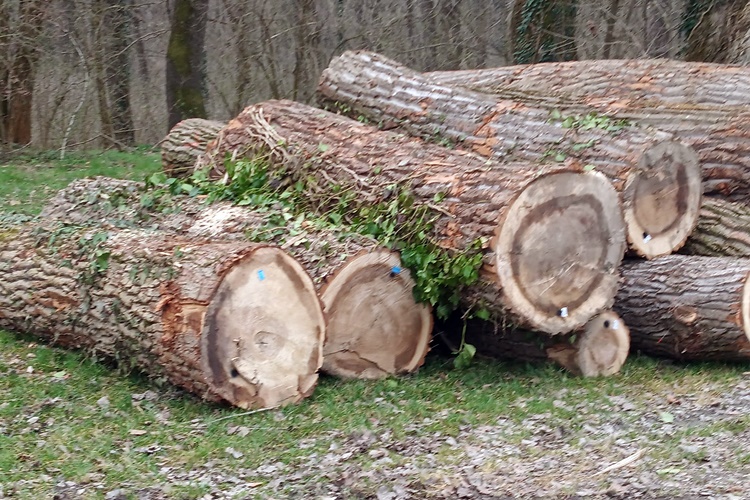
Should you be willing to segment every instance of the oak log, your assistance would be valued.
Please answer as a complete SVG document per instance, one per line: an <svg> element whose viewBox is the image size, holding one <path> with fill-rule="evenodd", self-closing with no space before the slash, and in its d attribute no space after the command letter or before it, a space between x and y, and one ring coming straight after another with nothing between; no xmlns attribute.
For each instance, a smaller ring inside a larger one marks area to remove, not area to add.
<svg viewBox="0 0 750 500"><path fill-rule="evenodd" d="M680 248L696 223L701 196L701 171L697 156L692 148L676 140L673 135L650 128L627 126L616 131L584 126L566 128L554 121L549 109L462 88L435 83L418 73L375 53L361 51L345 53L334 59L322 74L317 93L323 104L353 117L362 116L386 128L396 127L429 140L452 142L486 157L501 161L516 159L580 170L594 169L606 175L621 194L630 247L639 255L650 258L668 254Z"/></svg>
<svg viewBox="0 0 750 500"><path fill-rule="evenodd" d="M747 282L750 271L750 259L719 257L673 255L651 261L626 260L621 266L622 284L617 295L614 308L630 327L632 348L646 354L682 360L707 360L746 361L750 359L750 287Z"/></svg>
<svg viewBox="0 0 750 500"><path fill-rule="evenodd" d="M312 393L317 381L325 332L324 316L312 282L298 262L281 250L267 245L242 242L211 242L157 230L88 228L51 221L24 223L4 231L0 259L0 328L29 333L66 347L81 348L161 378L212 401L224 400L239 407L273 407L298 401Z"/></svg>

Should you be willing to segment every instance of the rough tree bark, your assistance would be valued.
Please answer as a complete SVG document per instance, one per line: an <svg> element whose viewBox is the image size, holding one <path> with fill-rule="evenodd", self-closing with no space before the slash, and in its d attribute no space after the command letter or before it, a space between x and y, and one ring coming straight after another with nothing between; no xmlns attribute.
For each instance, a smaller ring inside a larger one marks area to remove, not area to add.
<svg viewBox="0 0 750 500"><path fill-rule="evenodd" d="M628 328L619 316L612 311L605 311L590 320L584 328L571 334L553 337L526 330L514 328L507 328L491 322L474 319L463 320L457 317L439 327L444 338L454 352L461 341L463 332L463 340L476 347L478 356L517 361L538 362L553 361L574 374L590 377L612 375L619 371L627 359L630 343Z"/></svg>
<svg viewBox="0 0 750 500"><path fill-rule="evenodd" d="M209 142L214 140L226 123L217 121L207 120L200 118L189 118L175 125L161 142L162 169L168 176L180 178L189 176L197 169L203 167L199 163L199 159L204 155Z"/></svg>
<svg viewBox="0 0 750 500"><path fill-rule="evenodd" d="M647 354L682 360L709 360L750 361L750 287L747 282L750 271L750 259L673 255L652 261L626 261L621 265L622 285L617 295L614 309L624 318L630 328L632 348Z"/></svg>
<svg viewBox="0 0 750 500"><path fill-rule="evenodd" d="M68 347L83 348L140 369L214 401L224 400L241 407L272 407L298 401L313 391L321 364L325 325L323 314L312 282L300 265L283 251L266 245L241 242L212 243L154 230L106 230L102 227L82 228L53 222L49 225L29 223L4 231L0 259L0 327L33 334Z"/></svg>
<svg viewBox="0 0 750 500"><path fill-rule="evenodd" d="M208 205L193 197L173 197L173 208L165 212L157 209L147 210L137 207L145 188L138 182L102 178L75 181L55 195L42 212L43 218L63 221L74 224L90 224L94 220L106 221L110 224L143 227L153 227L193 239L204 239L213 242L259 240L278 245L303 265L320 291L327 322L323 370L329 373L350 378L379 378L413 372L423 364L431 341L432 321L431 307L416 303L412 291L414 283L409 271L403 268L398 253L384 248L374 240L341 230L313 228L303 222L289 224L288 228L269 225L268 220L272 214L221 202Z"/></svg>
<svg viewBox="0 0 750 500"><path fill-rule="evenodd" d="M599 69L582 62L578 73L566 81L567 85L580 85L573 97L556 92L547 95L542 86L531 85L538 77L532 75L531 82L522 83L522 76L518 76L519 86L529 87L534 90L522 90L500 84L473 82L485 80L484 71L490 74L496 70L478 70L473 72L431 73L425 76L435 83L449 85L462 85L484 92L490 93L501 99L514 100L531 106L557 110L565 115L584 115L594 112L604 114L615 119L623 119L635 123L647 125L670 133L697 152L702 171L704 194L719 194L736 199L743 199L750 196L750 108L746 106L725 106L690 104L661 103L639 100L636 93L623 92L622 87L613 84L604 91L592 73L598 73ZM643 69L629 65L623 61L617 61L625 66L618 75L624 80L628 77L624 72L628 70L635 72ZM560 75L551 75L547 82L562 80ZM458 83L458 73L467 76L463 83ZM568 73L568 67L557 65L561 73ZM690 88L682 88L683 93L691 93ZM746 97L746 104L750 104L750 97ZM681 82L675 81L673 85L677 86ZM686 66L683 71L689 71Z"/></svg>
<svg viewBox="0 0 750 500"><path fill-rule="evenodd" d="M366 52L348 52L333 60L322 76L317 90L323 102L350 115L363 115L388 127L397 126L414 134L433 140L449 140L494 160L521 159L542 164L583 170L594 169L605 174L621 193L630 247L640 255L650 258L671 253L682 245L697 221L701 195L700 168L694 151L665 133L633 127L626 127L614 132L592 124L564 127L561 119L554 124L549 110L460 88L432 83L426 77L377 54Z"/></svg>
<svg viewBox="0 0 750 500"><path fill-rule="evenodd" d="M471 152L448 149L416 139L385 131L327 112L289 101L270 101L247 108L221 131L210 156L222 160L226 155L238 158L260 158L286 168L292 175L307 182L306 190L311 204L329 203L333 186L358 193L349 203L351 210L387 203L391 197L406 193L418 204L427 205L435 213L435 241L444 248L463 252L478 240L485 241L487 279L493 294L477 293L500 315L510 313L517 321L551 333L565 332L584 324L607 305L624 247L624 229L618 198L610 183L601 174L564 171L546 173L544 167L532 162L492 162ZM217 161L212 176L223 177L224 161Z"/></svg>
<svg viewBox="0 0 750 500"><path fill-rule="evenodd" d="M681 251L683 253L692 255L719 256L750 257L750 208L746 205L713 198L706 198L703 202L698 224Z"/></svg>
<svg viewBox="0 0 750 500"><path fill-rule="evenodd" d="M712 105L745 106L749 103L750 83L750 68L738 66L659 59L634 59L630 60L594 60L509 66L487 69L429 73L425 75L428 79L447 85L461 85L484 91L499 88L536 94L552 94L579 100L600 98L617 100L624 106L656 106L662 104L697 106Z"/></svg>

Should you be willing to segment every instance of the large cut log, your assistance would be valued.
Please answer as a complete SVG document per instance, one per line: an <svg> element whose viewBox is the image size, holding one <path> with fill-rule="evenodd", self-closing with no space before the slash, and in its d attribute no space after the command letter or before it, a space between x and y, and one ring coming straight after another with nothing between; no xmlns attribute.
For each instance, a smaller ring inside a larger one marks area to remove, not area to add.
<svg viewBox="0 0 750 500"><path fill-rule="evenodd" d="M197 118L190 118L177 123L170 131L168 135L161 141L162 169L169 177L188 177L195 169L199 160L203 155L209 142L214 139L225 123L221 122Z"/></svg>
<svg viewBox="0 0 750 500"><path fill-rule="evenodd" d="M631 95L622 93L622 87L611 87L611 95L603 96L594 91L575 97L545 94L538 87L533 91L526 92L504 87L487 86L474 88L491 94L501 99L512 100L572 118L593 113L603 114L614 119L651 126L670 133L696 151L700 162L703 179L704 194L719 194L737 199L746 199L750 194L750 96L744 106L711 106L687 103L681 104L659 104L646 105L640 102L631 103ZM426 74L430 80L443 85L455 80L451 77L440 78L446 73ZM577 76L583 84L590 84L586 79L589 75L585 72Z"/></svg>
<svg viewBox="0 0 750 500"><path fill-rule="evenodd" d="M287 229L269 224L269 213L221 202L208 205L193 197L174 196L170 210L145 210L139 206L139 198L146 193L141 183L100 177L75 181L55 195L42 210L42 217L80 225L99 220L118 225L156 228L196 239L215 241L260 240L278 245L304 266L321 292L327 324L323 371L345 377L376 378L414 372L424 363L431 339L432 321L431 307L416 303L413 294L414 282L408 269L404 269L398 253L385 248L372 239L332 228L316 230L304 220L293 221Z"/></svg>
<svg viewBox="0 0 750 500"><path fill-rule="evenodd" d="M588 377L612 375L619 372L627 358L630 346L630 340L628 328L619 316L612 311L605 311L591 319L583 330L562 336L549 336L517 328L504 328L498 324L477 319L463 320L456 318L442 326L442 335L454 352L462 340L476 347L478 356L517 361L539 362L554 361L574 374Z"/></svg>
<svg viewBox="0 0 750 500"><path fill-rule="evenodd" d="M348 211L381 208L396 199L409 199L416 206L429 207L434 218L434 240L445 249L465 252L477 241L484 241L489 294L469 293L464 297L480 298L499 316L510 314L514 321L551 333L565 332L581 326L610 303L609 295L616 286L616 270L625 245L623 221L617 194L605 177L595 172L580 173L562 170L547 174L543 166L530 162L493 162L470 152L450 149L392 132L382 131L350 119L304 105L287 101L271 101L248 107L219 133L223 154L242 158L256 157L282 167L305 183L310 204L336 202L335 190L356 195L347 198ZM218 162L212 171L215 178L224 176L224 162Z"/></svg>
<svg viewBox="0 0 750 500"><path fill-rule="evenodd" d="M750 361L750 287L747 282L750 271L750 259L673 255L651 261L627 261L622 264L622 285L617 295L614 309L621 315L630 328L632 348L647 354L682 360L707 360Z"/></svg>
<svg viewBox="0 0 750 500"><path fill-rule="evenodd" d="M242 242L213 243L153 230L120 230L84 229L51 221L49 225L26 223L3 232L0 253L0 328L30 333L67 347L83 348L97 356L105 356L177 385L212 401L225 400L240 407L273 407L298 401L313 392L321 365L325 323L320 303L310 278L294 259L279 249L267 245Z"/></svg>
<svg viewBox="0 0 750 500"><path fill-rule="evenodd" d="M606 121L591 121L567 127L564 120L551 120L550 110L461 88L434 83L420 74L377 54L366 52L347 52L332 61L321 77L318 93L323 103L354 116L362 115L388 128L396 126L427 139L451 141L495 160L522 159L544 165L560 165L581 170L594 169L605 174L621 193L630 246L639 254L648 258L671 253L681 247L697 221L701 194L701 173L696 154L692 148L674 140L670 134L634 126L616 126Z"/></svg>
<svg viewBox="0 0 750 500"><path fill-rule="evenodd" d="M750 257L750 207L744 204L713 198L704 198L702 205L698 224L681 251L683 253L692 255Z"/></svg>
<svg viewBox="0 0 750 500"><path fill-rule="evenodd" d="M505 89L538 94L550 94L579 99L610 99L621 102L624 106L649 107L664 104L674 105L747 106L750 102L750 68L744 66L670 60L664 59L636 59L632 60L596 60L561 62L520 65L478 70L427 72L428 77L449 85L460 85L483 90Z"/></svg>

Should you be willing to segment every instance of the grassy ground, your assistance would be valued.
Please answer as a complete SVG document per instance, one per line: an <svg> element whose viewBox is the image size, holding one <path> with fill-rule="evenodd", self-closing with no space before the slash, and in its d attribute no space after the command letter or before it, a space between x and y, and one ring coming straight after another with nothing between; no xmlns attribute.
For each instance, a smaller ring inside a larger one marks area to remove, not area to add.
<svg viewBox="0 0 750 500"><path fill-rule="evenodd" d="M151 149L145 149L129 152L110 151L74 152L68 153L63 161L59 159L59 153L55 152L28 154L0 164L0 211L12 211L32 215L40 211L45 200L74 179L92 176L104 176L127 179L142 180L149 174L159 170L160 162L158 153Z"/></svg>
<svg viewBox="0 0 750 500"><path fill-rule="evenodd" d="M323 379L312 398L300 404L273 411L249 414L238 409L204 403L191 395L158 386L139 376L124 376L104 364L85 359L83 355L41 345L31 338L0 332L0 485L13 485L13 493L21 498L49 498L66 480L75 483L77 488L88 488L85 498L120 488L133 492L169 482L169 469L196 470L208 466L235 473L278 462L294 467L301 466L314 452L322 457L338 437L380 428L390 429L394 440L409 440L416 422L424 435L456 436L463 427L493 424L501 415L519 429L536 415L544 415L549 424L567 422L573 435L589 422L574 410L582 401L603 413L615 413L612 398L625 397L640 407L644 394L679 398L708 386L719 392L742 375L739 367L700 364L685 368L642 358L631 359L620 377L597 380L572 379L556 368L478 361L465 371L452 370L450 361L433 357L416 376L373 382ZM175 481L167 491L174 498L198 498L210 489L206 484ZM668 459L681 454L675 438L658 446L658 452ZM741 420L708 430L739 432L750 424L746 415ZM373 460L369 454L351 457L363 467ZM243 479L261 487L268 479L251 475ZM509 438L518 442L530 437L530 432L520 431ZM735 460L739 468L750 456L740 454ZM447 462L455 459L447 449L440 459Z"/></svg>
<svg viewBox="0 0 750 500"><path fill-rule="evenodd" d="M406 478L446 476L482 456L481 469L498 478L518 467L550 457L563 463L569 455L581 454L580 482L633 446L648 448L648 461L635 464L642 473L695 482L696 475L679 476L714 458L713 444L699 447L713 436L722 436L725 449L716 459L723 475L737 482L735 471L750 467L750 454L741 440L750 436L746 366L711 364L678 365L640 357L630 359L620 376L595 380L572 378L553 366L533 366L476 360L467 370L453 370L451 361L433 356L416 376L372 382L323 378L312 397L298 405L252 414L232 408L202 402L196 397L86 358L83 354L52 348L26 336L0 330L0 498L102 498L109 492L109 498L198 498L219 491L236 498L267 498L272 497L315 498L316 484L345 484L348 478L357 477L340 498L387 496L376 476L400 468ZM0 166L0 210L34 214L54 191L76 177L99 175L140 179L159 168L156 153L144 151L132 153L78 153L62 162L49 155L28 156ZM528 480L557 472L571 478L576 474L545 463L537 472L529 468ZM276 471L286 471L287 486L273 483ZM518 492L524 480L511 479L507 491ZM363 438L376 432L379 446ZM283 494L292 484L296 493Z"/></svg>

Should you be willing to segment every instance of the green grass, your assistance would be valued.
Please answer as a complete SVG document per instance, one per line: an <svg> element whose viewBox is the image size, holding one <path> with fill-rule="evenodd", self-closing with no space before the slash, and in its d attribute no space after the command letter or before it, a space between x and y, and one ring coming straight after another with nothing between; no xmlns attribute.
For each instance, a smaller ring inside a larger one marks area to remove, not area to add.
<svg viewBox="0 0 750 500"><path fill-rule="evenodd" d="M605 416L616 412L608 396L624 395L645 409L652 403L642 397L679 391L687 393L709 384L717 391L741 377L742 367L697 364L686 367L639 358L629 361L620 377L589 380L572 378L553 367L478 361L465 371L454 370L449 360L434 356L416 376L378 381L344 381L324 377L312 397L300 404L266 412L248 414L241 410L200 401L195 396L167 387L160 387L140 376L119 374L111 367L87 359L81 354L36 343L32 338L0 331L0 485L40 477L16 490L21 497L38 498L50 496L54 483L64 479L78 483L98 481L107 491L124 486L135 490L164 482L159 471L165 466L192 470L212 461L212 466L234 471L279 461L293 466L302 464L314 451L323 455L335 439L371 429L389 429L397 440L410 440L416 423L424 435L439 432L445 436L456 435L465 425L491 425L501 417L510 420L520 430L507 438L511 441L526 437L520 425L534 415L544 414L549 426L568 425L572 430L589 418L570 409L582 401L592 406L595 413ZM742 432L750 426L747 416L728 424L707 426L708 431ZM186 498L198 498L204 491L194 485L178 492ZM155 390L157 399L138 401L132 396ZM456 458L447 449L439 458L447 464ZM246 426L247 435L241 438L228 430ZM239 459L232 458L225 450L230 447L245 455ZM672 455L671 447L658 453L666 459ZM367 454L351 460L369 461ZM737 458L741 462L748 458L741 453ZM674 448L680 439L672 438Z"/></svg>
<svg viewBox="0 0 750 500"><path fill-rule="evenodd" d="M17 157L9 161L0 163L0 211L11 211L32 215L39 213L45 201L58 190L64 187L74 179L95 176L104 176L127 179L143 180L147 175L160 170L160 159L157 152L150 148L126 152L111 151L71 152L67 154L64 160L60 160L58 152L37 153Z"/></svg>

